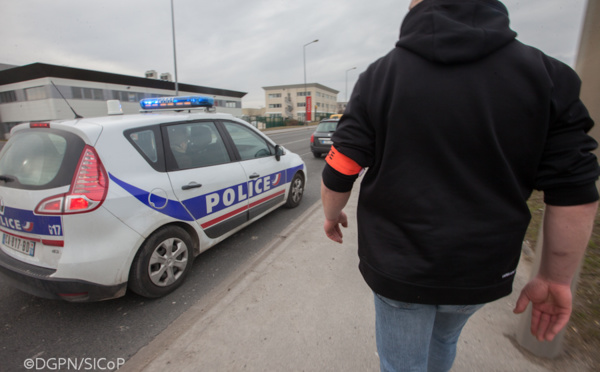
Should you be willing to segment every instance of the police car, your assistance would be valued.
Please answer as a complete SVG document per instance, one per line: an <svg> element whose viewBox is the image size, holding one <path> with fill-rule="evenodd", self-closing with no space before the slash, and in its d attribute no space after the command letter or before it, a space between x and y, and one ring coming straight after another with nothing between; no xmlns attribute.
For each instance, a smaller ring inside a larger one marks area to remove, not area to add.
<svg viewBox="0 0 600 372"><path fill-rule="evenodd" d="M192 96L147 99L140 102L145 113L59 121L25 123L13 128L10 139L0 153L0 275L17 288L40 297L73 301L97 301L123 296L127 289L149 298L164 296L179 287L190 269L194 257L280 206L295 207L301 202L307 175L304 163L299 156L276 144L249 124L230 115L210 112L204 108L213 106L213 98Z"/></svg>

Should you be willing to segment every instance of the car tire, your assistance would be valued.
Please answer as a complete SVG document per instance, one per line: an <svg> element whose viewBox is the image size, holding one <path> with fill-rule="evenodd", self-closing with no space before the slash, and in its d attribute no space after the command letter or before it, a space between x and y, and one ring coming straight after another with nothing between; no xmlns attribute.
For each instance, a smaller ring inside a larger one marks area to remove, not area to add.
<svg viewBox="0 0 600 372"><path fill-rule="evenodd" d="M316 158L320 158L321 157L321 153L317 152L313 152L313 156Z"/></svg>
<svg viewBox="0 0 600 372"><path fill-rule="evenodd" d="M164 296L172 292L182 284L190 269L192 261L192 241L189 235L183 228L176 226L167 226L155 232L146 239L137 254L132 264L129 277L129 289L143 297L156 298Z"/></svg>
<svg viewBox="0 0 600 372"><path fill-rule="evenodd" d="M300 203L302 199L305 185L304 178L300 173L296 173L291 181L287 199L285 206L288 208L293 208L297 207Z"/></svg>

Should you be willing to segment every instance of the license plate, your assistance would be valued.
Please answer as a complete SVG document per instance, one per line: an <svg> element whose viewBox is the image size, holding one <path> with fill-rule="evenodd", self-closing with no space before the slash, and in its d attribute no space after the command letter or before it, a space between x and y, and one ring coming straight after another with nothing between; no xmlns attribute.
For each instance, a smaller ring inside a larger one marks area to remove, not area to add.
<svg viewBox="0 0 600 372"><path fill-rule="evenodd" d="M30 256L34 256L35 250L35 242L24 239L7 234L3 234L3 238L2 241L4 245L14 250L19 252Z"/></svg>
<svg viewBox="0 0 600 372"><path fill-rule="evenodd" d="M327 145L331 145L333 143L332 140L326 139L321 139L321 144Z"/></svg>

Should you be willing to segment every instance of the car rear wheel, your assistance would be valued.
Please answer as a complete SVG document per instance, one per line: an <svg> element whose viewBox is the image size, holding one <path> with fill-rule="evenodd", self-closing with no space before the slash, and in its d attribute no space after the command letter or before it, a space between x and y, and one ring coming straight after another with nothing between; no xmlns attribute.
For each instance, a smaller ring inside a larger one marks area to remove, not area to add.
<svg viewBox="0 0 600 372"><path fill-rule="evenodd" d="M321 157L321 153L319 152L314 152L313 150L313 155L315 158L319 158Z"/></svg>
<svg viewBox="0 0 600 372"><path fill-rule="evenodd" d="M134 292L144 297L153 298L161 297L172 292L181 285L190 269L192 260L192 241L188 233L179 226L168 226L155 232L144 242L132 264L129 279L129 288Z"/></svg>
<svg viewBox="0 0 600 372"><path fill-rule="evenodd" d="M293 208L298 206L302 199L304 191L304 185L305 185L303 176L297 172L294 176L291 182L290 188L285 206L289 208Z"/></svg>

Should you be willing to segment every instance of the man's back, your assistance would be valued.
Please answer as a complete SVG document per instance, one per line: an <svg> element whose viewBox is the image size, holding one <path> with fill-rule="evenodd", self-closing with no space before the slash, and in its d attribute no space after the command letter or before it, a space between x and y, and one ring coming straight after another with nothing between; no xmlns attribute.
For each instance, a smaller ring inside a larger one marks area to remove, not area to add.
<svg viewBox="0 0 600 372"><path fill-rule="evenodd" d="M510 294L521 246L530 217L526 201L534 187L543 191L546 204L543 255L537 275L522 289L514 311L519 314L532 302L531 332L540 340L552 340L568 322L572 306L571 281L589 240L599 199L595 184L600 170L593 152L597 143L587 135L593 123L579 98L580 81L575 73L567 66L515 40L515 33L509 29L508 12L497 0L412 0L395 49L373 64L361 75L334 136L323 174L321 193L325 217L324 231L331 240L343 243L342 227L348 227L348 217L343 211L352 191L352 185L362 170L368 168L361 183L358 213L360 272L374 293L377 347L382 371L427 370L450 371L460 333L470 316L484 304Z"/></svg>
<svg viewBox="0 0 600 372"><path fill-rule="evenodd" d="M431 303L480 303L493 300L510 293L523 237L529 221L526 200L534 188L545 189L549 197L573 202L573 198L589 198L597 172L596 158L587 152L597 144L586 134L593 124L578 98L579 80L569 67L514 39L515 33L508 28L508 17L495 1L457 3L444 9L418 5L405 19L397 47L375 63L361 76L333 140L336 149L368 169L361 186L361 201L358 212L360 269L366 280L377 293L408 302ZM561 192L561 185L575 182L584 186L580 193Z"/></svg>

